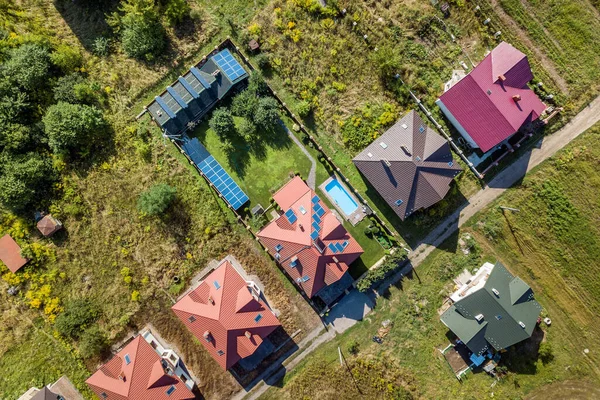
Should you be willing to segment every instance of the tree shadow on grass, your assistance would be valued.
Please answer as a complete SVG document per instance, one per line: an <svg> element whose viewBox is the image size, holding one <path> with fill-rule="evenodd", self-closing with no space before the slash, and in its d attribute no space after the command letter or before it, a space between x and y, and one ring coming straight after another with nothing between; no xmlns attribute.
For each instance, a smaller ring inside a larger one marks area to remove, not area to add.
<svg viewBox="0 0 600 400"><path fill-rule="evenodd" d="M86 50L91 51L96 38L109 35L112 30L106 21L106 16L117 10L120 3L120 0L103 0L99 1L83 0L54 0L54 5L56 9L61 15L71 30Z"/></svg>

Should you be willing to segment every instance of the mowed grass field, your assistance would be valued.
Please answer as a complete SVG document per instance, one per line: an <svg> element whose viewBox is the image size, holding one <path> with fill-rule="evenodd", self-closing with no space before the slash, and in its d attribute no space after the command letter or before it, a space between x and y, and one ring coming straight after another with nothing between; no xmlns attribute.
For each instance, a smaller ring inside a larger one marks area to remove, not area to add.
<svg viewBox="0 0 600 400"><path fill-rule="evenodd" d="M469 255L464 255L454 236L428 257L409 278L403 280L378 299L377 307L365 320L320 348L264 395L263 399L282 399L309 398L336 399L339 394L360 397L361 383L355 384L346 368L339 365L338 346L343 351L356 378L366 373L361 370L361 360L376 360L399 372L401 385L410 389L415 398L521 398L550 392L547 384L555 382L557 389L581 398L593 398L600 386L598 326L596 321L600 304L598 269L600 265L600 231L597 226L600 213L600 126L597 125L531 173L520 186L510 189L494 204L474 217L460 235L464 240L467 233L476 239ZM552 348L553 359L545 363L539 360L526 342L503 356L508 372L498 383L484 373L470 374L462 383L458 382L440 352L448 343L448 331L439 320L438 310L447 294L453 290L452 279L465 268L472 269L487 261L500 260L514 273L530 284L544 309L541 315L551 317L551 327L542 326L545 340ZM382 346L372 342L371 338L388 318L394 323ZM334 379L315 379L314 370L318 365L322 376L345 375L348 379L340 381L335 393L328 391L328 383ZM499 203L522 210L504 217L498 210ZM352 356L349 351L350 344L359 348L358 355ZM375 397L392 398L383 388Z"/></svg>

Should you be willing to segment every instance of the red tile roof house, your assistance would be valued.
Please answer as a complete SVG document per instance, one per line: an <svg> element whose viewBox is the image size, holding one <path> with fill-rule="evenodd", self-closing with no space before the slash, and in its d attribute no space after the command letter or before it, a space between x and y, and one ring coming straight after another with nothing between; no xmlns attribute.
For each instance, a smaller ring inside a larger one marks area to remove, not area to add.
<svg viewBox="0 0 600 400"><path fill-rule="evenodd" d="M362 255L363 250L357 242L346 230L338 219L300 177L295 177L272 196L284 213L256 234L260 241L283 269L309 298L319 297L326 305L332 304L353 282L348 272L348 266Z"/></svg>
<svg viewBox="0 0 600 400"><path fill-rule="evenodd" d="M9 234L5 234L0 240L0 261L2 261L11 272L15 273L26 264L30 260L28 260L20 255L21 249L20 247Z"/></svg>
<svg viewBox="0 0 600 400"><path fill-rule="evenodd" d="M172 308L175 313L224 370L228 370L239 362L246 363L241 367L247 370L255 368L274 347L267 337L281 325L276 316L264 300L258 287L254 282L245 280L229 260L225 259L195 287L182 296Z"/></svg>
<svg viewBox="0 0 600 400"><path fill-rule="evenodd" d="M448 119L473 148L478 148L485 153L508 140L523 126L539 118L546 109L545 105L527 85L534 78L526 55L503 41L476 67L466 76L444 93L436 102Z"/></svg>
<svg viewBox="0 0 600 400"><path fill-rule="evenodd" d="M197 398L180 378L173 373L172 366L167 360L161 357L142 335L138 335L121 350L109 361L98 369L86 382L93 392L102 400L189 400Z"/></svg>

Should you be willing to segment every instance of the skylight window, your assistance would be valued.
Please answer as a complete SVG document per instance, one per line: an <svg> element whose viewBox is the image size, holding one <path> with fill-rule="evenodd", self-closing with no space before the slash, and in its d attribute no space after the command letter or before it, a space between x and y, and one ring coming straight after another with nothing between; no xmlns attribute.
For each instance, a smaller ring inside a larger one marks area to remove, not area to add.
<svg viewBox="0 0 600 400"><path fill-rule="evenodd" d="M224 351L220 350L219 349L217 353L220 357L221 356L225 354Z"/></svg>
<svg viewBox="0 0 600 400"><path fill-rule="evenodd" d="M263 316L260 312L254 319L254 320L257 324L263 317Z"/></svg>
<svg viewBox="0 0 600 400"><path fill-rule="evenodd" d="M501 320L502 319L502 315L500 314L499 314L494 317L498 320Z"/></svg>
<svg viewBox="0 0 600 400"><path fill-rule="evenodd" d="M306 282L310 280L310 277L308 276L303 276L302 278L302 282Z"/></svg>
<svg viewBox="0 0 600 400"><path fill-rule="evenodd" d="M425 131L425 127L424 126L420 126L419 131L421 133L423 133Z"/></svg>
<svg viewBox="0 0 600 400"><path fill-rule="evenodd" d="M306 210L302 205L301 207L300 205L299 210L303 215L306 214L307 211Z"/></svg>
<svg viewBox="0 0 600 400"><path fill-rule="evenodd" d="M275 246L275 250L278 252L282 250L283 248L284 247L280 244L278 244Z"/></svg>
<svg viewBox="0 0 600 400"><path fill-rule="evenodd" d="M193 315L188 318L188 319L190 323L192 323L196 321L196 319Z"/></svg>
<svg viewBox="0 0 600 400"><path fill-rule="evenodd" d="M216 290L219 290L221 287L218 281L216 280L212 282L214 283L213 284Z"/></svg>
<svg viewBox="0 0 600 400"><path fill-rule="evenodd" d="M176 389L177 388L173 385L172 385L168 388L170 389L167 389L166 393L169 397Z"/></svg>
<svg viewBox="0 0 600 400"><path fill-rule="evenodd" d="M107 399L108 397L108 395L104 392L103 391L100 395L103 399Z"/></svg>
<svg viewBox="0 0 600 400"><path fill-rule="evenodd" d="M448 161L448 166L451 167L453 166L453 162L451 160L449 163Z"/></svg>
<svg viewBox="0 0 600 400"><path fill-rule="evenodd" d="M382 142L380 142L380 146L384 149L386 149L388 147L386 143Z"/></svg>
<svg viewBox="0 0 600 400"><path fill-rule="evenodd" d="M126 365L129 365L131 363L131 359L129 354L126 354L124 357Z"/></svg>
<svg viewBox="0 0 600 400"><path fill-rule="evenodd" d="M373 156L373 154L369 152L368 151L367 156L370 158L374 157Z"/></svg>
<svg viewBox="0 0 600 400"><path fill-rule="evenodd" d="M403 200L399 199L394 203L398 206L399 206L403 204Z"/></svg>
<svg viewBox="0 0 600 400"><path fill-rule="evenodd" d="M407 124L402 124L402 126L401 124L402 128L407 129L408 128Z"/></svg>

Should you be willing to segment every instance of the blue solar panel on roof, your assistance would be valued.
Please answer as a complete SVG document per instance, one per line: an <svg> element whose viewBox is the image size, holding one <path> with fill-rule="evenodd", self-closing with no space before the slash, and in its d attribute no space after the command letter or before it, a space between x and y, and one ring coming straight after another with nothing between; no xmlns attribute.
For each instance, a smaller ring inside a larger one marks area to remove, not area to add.
<svg viewBox="0 0 600 400"><path fill-rule="evenodd" d="M316 240L317 239L319 235L318 231L314 230L311 234L310 237L314 240Z"/></svg>
<svg viewBox="0 0 600 400"><path fill-rule="evenodd" d="M169 117L170 118L175 118L176 116L173 112L164 101L161 97L157 96L156 98L155 96L155 100L159 105L167 114Z"/></svg>
<svg viewBox="0 0 600 400"><path fill-rule="evenodd" d="M291 209L287 210L285 213L286 217L288 217L288 218L292 216L293 214L294 216L294 211Z"/></svg>
<svg viewBox="0 0 600 400"><path fill-rule="evenodd" d="M188 107L188 105L183 99L171 86L167 86L167 91L183 109Z"/></svg>
<svg viewBox="0 0 600 400"><path fill-rule="evenodd" d="M220 68L230 81L234 81L245 74L247 73L243 68L226 48L212 57L213 60L217 65Z"/></svg>
<svg viewBox="0 0 600 400"><path fill-rule="evenodd" d="M348 241L344 241L342 244L342 246L344 249L348 246L349 242Z"/></svg>
<svg viewBox="0 0 600 400"><path fill-rule="evenodd" d="M317 215L320 217L321 217L325 214L325 210L322 208L321 208L317 211Z"/></svg>
<svg viewBox="0 0 600 400"><path fill-rule="evenodd" d="M313 229L318 232L319 232L321 228L318 226L320 225L315 222L313 222L312 225Z"/></svg>
<svg viewBox="0 0 600 400"><path fill-rule="evenodd" d="M320 223L321 221L321 220L317 214L313 214L312 219L313 217L313 219L316 223Z"/></svg>
<svg viewBox="0 0 600 400"><path fill-rule="evenodd" d="M337 250L335 246L333 245L335 244L330 243L328 246L330 250L334 253L337 253Z"/></svg>
<svg viewBox="0 0 600 400"><path fill-rule="evenodd" d="M315 204L319 202L320 200L320 199L316 194L312 199L312 203Z"/></svg>
<svg viewBox="0 0 600 400"><path fill-rule="evenodd" d="M200 96L184 78L180 76L178 79L178 80L182 85L194 98L198 98Z"/></svg>
<svg viewBox="0 0 600 400"><path fill-rule="evenodd" d="M199 70L195 67L191 67L190 70L190 71L199 82L203 85L205 89L209 89L211 86L201 74Z"/></svg>
<svg viewBox="0 0 600 400"><path fill-rule="evenodd" d="M339 252L343 252L344 249L340 243L335 243L335 246L338 251Z"/></svg>
<svg viewBox="0 0 600 400"><path fill-rule="evenodd" d="M323 208L319 205L321 204L315 204L314 207L314 211L316 212L320 210L321 209Z"/></svg>

